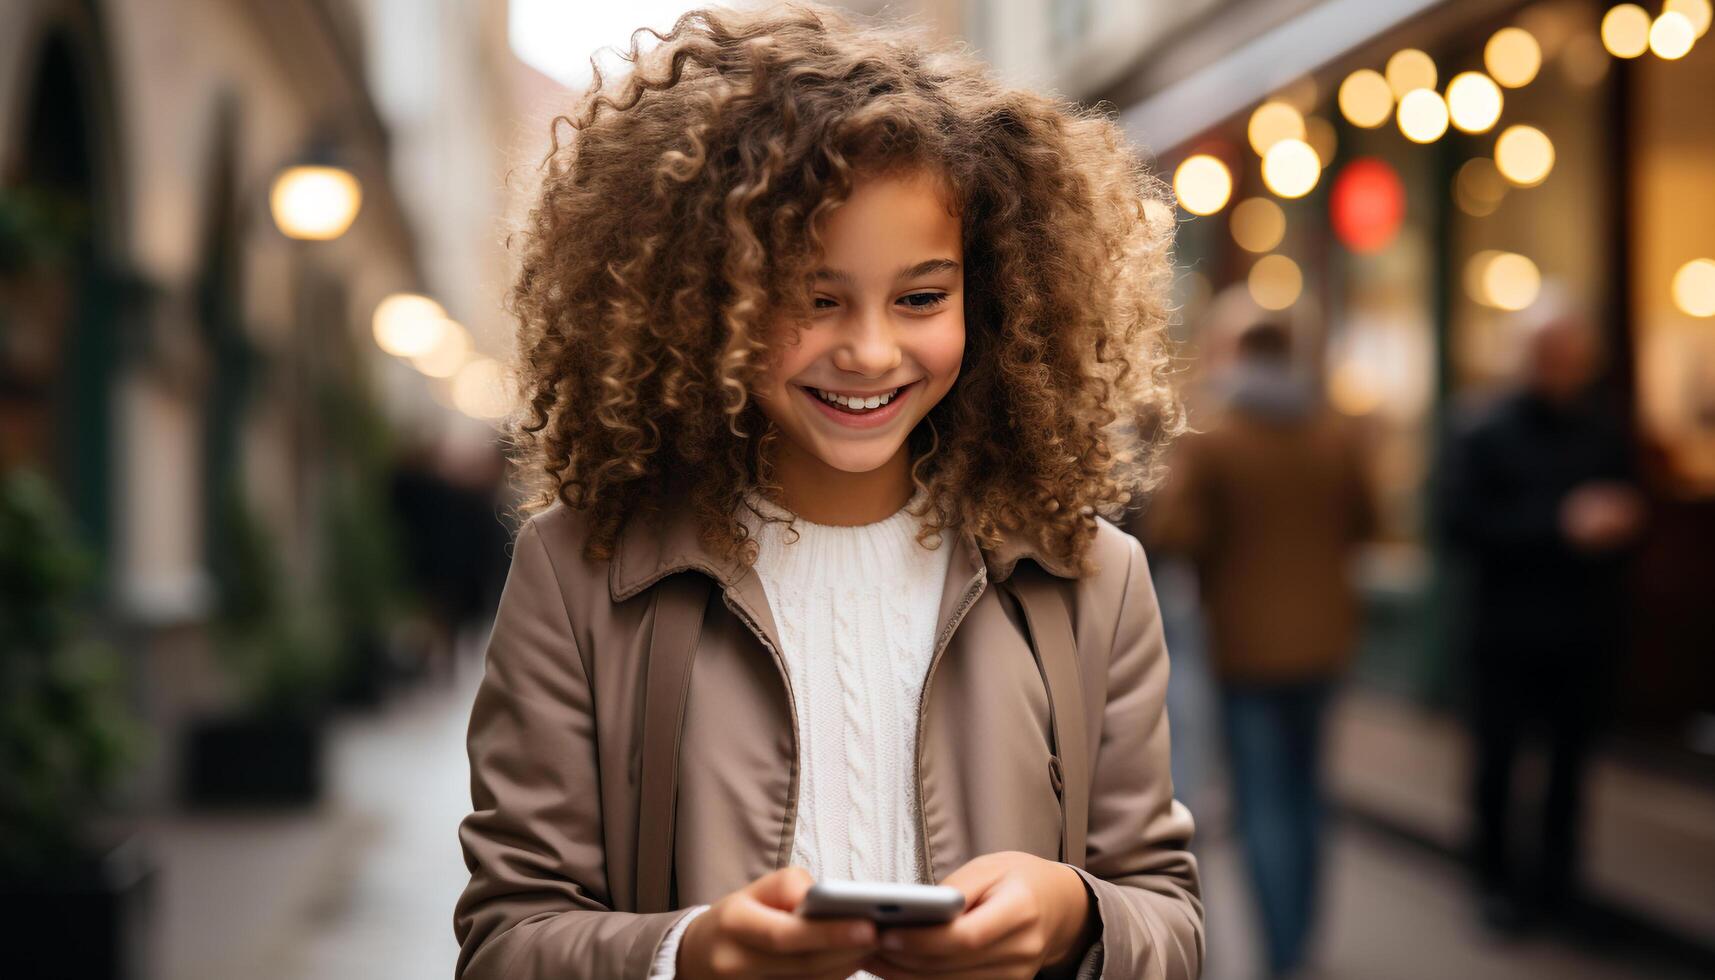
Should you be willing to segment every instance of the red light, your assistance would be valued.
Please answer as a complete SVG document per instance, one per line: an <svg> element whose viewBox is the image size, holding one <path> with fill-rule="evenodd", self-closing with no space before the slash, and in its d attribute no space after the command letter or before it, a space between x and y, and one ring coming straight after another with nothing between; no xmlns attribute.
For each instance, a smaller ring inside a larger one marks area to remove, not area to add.
<svg viewBox="0 0 1715 980"><path fill-rule="evenodd" d="M1332 186L1329 202L1331 223L1338 238L1351 251L1363 254L1378 252L1390 245L1398 234L1405 212L1405 197L1402 183L1395 169L1389 164L1377 158L1367 157L1354 160L1343 168Z"/></svg>

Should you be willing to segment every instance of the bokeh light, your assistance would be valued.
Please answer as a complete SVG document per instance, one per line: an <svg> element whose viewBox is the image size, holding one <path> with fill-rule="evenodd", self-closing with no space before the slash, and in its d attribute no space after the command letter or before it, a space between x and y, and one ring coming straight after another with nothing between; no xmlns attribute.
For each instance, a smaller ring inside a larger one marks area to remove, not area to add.
<svg viewBox="0 0 1715 980"><path fill-rule="evenodd" d="M1283 239L1286 227L1285 213L1278 204L1267 198L1257 197L1246 199L1235 206L1230 219L1230 229L1235 242L1248 251L1265 254L1278 246Z"/></svg>
<svg viewBox="0 0 1715 980"><path fill-rule="evenodd" d="M1693 26L1696 36L1700 38L1709 31L1715 10L1709 0L1667 0L1663 8L1665 12L1675 12L1685 17Z"/></svg>
<svg viewBox="0 0 1715 980"><path fill-rule="evenodd" d="M1523 310L1535 301L1541 290L1541 275L1535 263L1527 257L1516 253L1496 250L1484 250L1471 257L1466 267L1465 282L1468 293L1478 303L1495 308L1510 311Z"/></svg>
<svg viewBox="0 0 1715 980"><path fill-rule="evenodd" d="M1636 58L1649 49L1649 37L1652 24L1649 14L1640 6L1628 3L1617 5L1606 12L1601 23L1601 33L1604 46L1611 55L1622 58Z"/></svg>
<svg viewBox="0 0 1715 980"><path fill-rule="evenodd" d="M1495 159L1497 167L1503 176L1513 184L1523 187L1535 186L1547 179L1554 165L1555 155L1553 144L1542 131L1527 125L1514 125L1503 131L1497 139L1495 147Z"/></svg>
<svg viewBox="0 0 1715 980"><path fill-rule="evenodd" d="M1649 45L1652 52L1665 60L1676 60L1683 57L1690 51L1697 36L1697 32L1691 21L1682 14L1672 11L1666 11L1655 20L1649 32Z"/></svg>
<svg viewBox="0 0 1715 980"><path fill-rule="evenodd" d="M509 391L509 379L503 365L492 357L480 356L468 360L452 377L450 387L451 401L460 412L477 419L497 419L509 414L513 406L513 399Z"/></svg>
<svg viewBox="0 0 1715 980"><path fill-rule="evenodd" d="M398 357L412 358L426 355L437 346L447 315L439 303L425 296L411 293L396 293L386 297L377 306L372 317L372 328L375 341L383 351Z"/></svg>
<svg viewBox="0 0 1715 980"><path fill-rule="evenodd" d="M1342 169L1331 188L1329 204L1331 224L1338 238L1351 251L1361 254L1377 253L1390 245L1397 236L1404 219L1406 202L1403 184L1396 170L1384 160L1366 157L1352 162Z"/></svg>
<svg viewBox="0 0 1715 980"><path fill-rule="evenodd" d="M1294 108L1302 115L1307 115L1314 110L1320 99L1320 88L1314 76L1304 75L1280 90L1272 97L1273 101L1283 102Z"/></svg>
<svg viewBox="0 0 1715 980"><path fill-rule="evenodd" d="M1471 159L1461 166L1454 183L1454 194L1456 202L1463 212L1474 217L1485 217L1494 212L1505 197L1508 185L1491 159L1484 157Z"/></svg>
<svg viewBox="0 0 1715 980"><path fill-rule="evenodd" d="M1262 104L1251 115L1247 129L1248 140L1254 151L1260 156L1265 155L1274 144L1285 139L1303 140L1306 136L1305 119L1298 109L1283 101L1270 101Z"/></svg>
<svg viewBox="0 0 1715 980"><path fill-rule="evenodd" d="M328 166L296 166L285 169L275 180L270 193L270 207L276 226L288 237L305 240L329 240L339 238L351 226L361 207L361 186L356 177L341 168Z"/></svg>
<svg viewBox="0 0 1715 980"><path fill-rule="evenodd" d="M441 330L434 347L422 354L411 358L411 363L422 373L433 378L450 378L463 367L471 350L471 341L468 333L462 325L451 319L446 319L441 322Z"/></svg>
<svg viewBox="0 0 1715 980"><path fill-rule="evenodd" d="M1409 140L1419 143L1431 143L1438 139L1446 132L1449 122L1448 103L1436 92L1426 87L1409 91L1399 103L1398 116L1399 127Z"/></svg>
<svg viewBox="0 0 1715 980"><path fill-rule="evenodd" d="M1327 394L1330 404L1338 411L1348 416L1359 417L1372 413L1382 404L1383 390L1366 365L1355 359L1347 359L1336 366L1329 376Z"/></svg>
<svg viewBox="0 0 1715 980"><path fill-rule="evenodd" d="M1675 304L1680 310L1688 315L1702 318L1715 317L1715 259L1699 258L1686 263L1676 273L1672 281L1672 292Z"/></svg>
<svg viewBox="0 0 1715 980"><path fill-rule="evenodd" d="M1362 128L1375 128L1384 124L1392 114L1395 100L1392 89L1382 74L1371 69L1359 69L1346 77L1338 91L1337 100L1342 114L1352 125Z"/></svg>
<svg viewBox="0 0 1715 980"><path fill-rule="evenodd" d="M1302 291L1302 274L1297 264L1288 257L1278 254L1271 254L1258 259L1248 275L1247 287L1253 301L1266 310L1277 311L1287 309L1296 302Z"/></svg>
<svg viewBox="0 0 1715 980"><path fill-rule="evenodd" d="M1484 62L1489 75L1499 84L1508 88L1520 88L1530 83L1538 73L1542 62L1542 51L1536 39L1530 32L1518 27L1505 27L1493 34L1484 48Z"/></svg>
<svg viewBox="0 0 1715 980"><path fill-rule="evenodd" d="M1195 215L1209 215L1218 212L1228 203L1232 190L1232 176L1226 165L1216 157L1206 154L1196 154L1183 160L1174 173L1174 189L1181 207Z"/></svg>
<svg viewBox="0 0 1715 980"><path fill-rule="evenodd" d="M1567 42L1558 59L1559 68L1567 81L1580 88L1591 88L1598 84L1607 76L1612 60L1599 37L1591 33L1580 33L1572 36Z"/></svg>
<svg viewBox="0 0 1715 980"><path fill-rule="evenodd" d="M1309 144L1299 139L1285 139L1274 144L1264 157L1262 169L1264 183L1273 194L1289 199L1301 197L1310 192L1318 182L1322 167L1315 151Z"/></svg>
<svg viewBox="0 0 1715 980"><path fill-rule="evenodd" d="M1478 72L1465 72L1453 77L1447 88L1446 101L1452 124L1462 131L1475 134L1488 131L1496 124L1502 112L1503 98L1500 88L1490 77Z"/></svg>
<svg viewBox="0 0 1715 980"><path fill-rule="evenodd" d="M1385 77L1395 98L1403 100L1408 93L1417 89L1435 89L1439 77L1436 67L1429 55L1418 49L1407 48L1396 52L1388 61L1385 68Z"/></svg>
<svg viewBox="0 0 1715 980"><path fill-rule="evenodd" d="M1316 153L1325 168L1334 161L1338 146L1338 138L1334 125L1326 119L1313 116L1305 120L1306 134L1305 139Z"/></svg>

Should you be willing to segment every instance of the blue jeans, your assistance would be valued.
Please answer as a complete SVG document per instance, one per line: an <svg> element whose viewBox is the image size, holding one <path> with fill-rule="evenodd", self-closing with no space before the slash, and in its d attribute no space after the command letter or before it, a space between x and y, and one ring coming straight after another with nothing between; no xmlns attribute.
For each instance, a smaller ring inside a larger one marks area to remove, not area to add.
<svg viewBox="0 0 1715 980"><path fill-rule="evenodd" d="M1321 790L1321 742L1324 718L1334 682L1320 679L1302 683L1255 685L1222 685L1224 718L1234 790L1235 816L1263 926L1270 969L1279 976L1300 966L1313 923L1318 891L1324 805Z"/></svg>

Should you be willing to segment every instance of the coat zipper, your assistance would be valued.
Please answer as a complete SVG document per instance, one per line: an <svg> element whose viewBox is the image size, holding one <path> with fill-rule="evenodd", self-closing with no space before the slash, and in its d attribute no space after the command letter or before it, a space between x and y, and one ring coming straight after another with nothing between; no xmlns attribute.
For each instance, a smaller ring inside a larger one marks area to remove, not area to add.
<svg viewBox="0 0 1715 980"><path fill-rule="evenodd" d="M774 864L776 870L786 866L795 843L796 812L799 798L800 748L795 697L788 670L782 654L745 609L733 599L728 591L722 587L723 604L738 617L772 656L787 696L792 744L792 767L786 818L785 846L776 856Z"/></svg>
<svg viewBox="0 0 1715 980"><path fill-rule="evenodd" d="M979 565L951 619L936 640L920 697L917 711L913 777L917 798L917 815L920 846L924 864L919 870L931 881L935 881L933 859L930 853L927 820L923 805L922 750L927 705L937 667L953 633L986 588L987 565ZM786 820L785 846L775 859L776 870L785 866L781 860L789 861L796 835L796 813L799 801L800 779L800 752L795 695L783 655L763 632L748 612L722 588L723 602L746 626L772 656L787 695L793 746L793 759Z"/></svg>
<svg viewBox="0 0 1715 980"><path fill-rule="evenodd" d="M919 871L931 883L935 881L933 857L929 845L929 834L924 799L922 775L923 747L926 712L936 669L952 635L970 608L984 591L987 579L987 565L979 565L977 573L966 587L966 591L947 626L937 638L927 670L918 705L914 755L914 784L916 792L918 831L923 864Z"/></svg>

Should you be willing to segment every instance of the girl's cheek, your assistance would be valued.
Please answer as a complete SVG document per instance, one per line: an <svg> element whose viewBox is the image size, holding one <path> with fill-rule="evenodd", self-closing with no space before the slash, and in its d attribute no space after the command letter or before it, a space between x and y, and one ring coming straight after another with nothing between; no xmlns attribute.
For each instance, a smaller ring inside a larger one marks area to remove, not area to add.
<svg viewBox="0 0 1715 980"><path fill-rule="evenodd" d="M925 338L918 351L917 360L929 374L941 381L949 380L958 370L962 362L964 347L964 331L961 325L929 338Z"/></svg>

